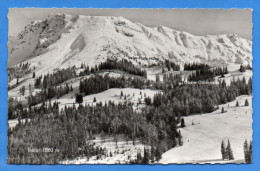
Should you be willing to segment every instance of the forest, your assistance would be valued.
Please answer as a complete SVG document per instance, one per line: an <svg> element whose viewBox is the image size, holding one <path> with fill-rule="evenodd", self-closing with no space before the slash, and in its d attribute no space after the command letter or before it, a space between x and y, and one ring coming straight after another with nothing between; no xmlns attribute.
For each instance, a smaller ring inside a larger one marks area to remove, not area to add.
<svg viewBox="0 0 260 171"><path fill-rule="evenodd" d="M54 100L74 90L72 86L64 82L72 78L77 77L75 67L59 70L53 73L35 78L35 86L42 90L30 96L29 94L27 104L23 104L14 98L8 98L8 119L18 118L18 124L13 128L8 128L8 163L17 164L23 163L30 164L56 164L66 160L71 160L81 156L89 159L94 156L97 159L114 155L114 153L101 146L96 146L93 140L98 136L106 135L111 136L116 143L119 136L131 141L133 145L138 141L147 146L142 152L137 152L135 160L131 160L126 163L147 164L155 163L160 160L162 153L172 148L183 145L182 133L177 128L185 126L184 116L213 112L218 109L218 105L233 101L237 97L241 95L252 95L252 79L232 79L230 85L226 84L225 80L220 80L218 84L201 84L197 83L189 84L182 84L181 74L163 74L163 81L151 81L145 78L145 72L138 70L126 61L113 62L107 61L92 69L82 64L81 68L83 71L80 75L91 74L90 76L80 80L79 91L81 96L95 94L113 88L124 88L129 87L141 89L147 88L161 91L152 97L146 96L144 99L145 106L138 110L134 110L133 103L128 101L116 103L109 101L104 103L98 102L94 97L93 101L94 105L87 104L83 105L80 101L78 107L74 104L71 106L65 106L59 109L59 104ZM226 68L222 68L208 69L206 65L201 66L196 64L195 66L190 65L186 66L187 70L196 68L196 75L189 77L195 81L207 79L213 76L224 74L228 72ZM101 75L96 71L111 69L121 70L135 75L127 76L111 77L107 75ZM45 149L46 147L51 148L51 152L38 153L28 152L28 148ZM167 64L173 69L175 65Z"/></svg>

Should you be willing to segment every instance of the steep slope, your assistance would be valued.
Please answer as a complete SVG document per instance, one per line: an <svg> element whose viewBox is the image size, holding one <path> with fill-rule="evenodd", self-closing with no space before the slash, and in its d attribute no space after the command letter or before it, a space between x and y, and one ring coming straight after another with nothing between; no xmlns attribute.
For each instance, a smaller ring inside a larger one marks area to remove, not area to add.
<svg viewBox="0 0 260 171"><path fill-rule="evenodd" d="M28 60L35 66L39 73L50 72L56 68L61 67L66 67L83 63L94 65L109 58L124 58L143 65L149 65L168 59L180 64L195 62L204 62L210 64L214 64L221 65L229 63L250 64L251 66L252 58L251 50L252 42L232 34L224 35L195 36L188 33L174 30L163 26L159 26L151 28L138 23L134 23L122 17L94 16L81 16L60 15L52 15L47 19L43 21L33 22L26 27L16 38L10 38L9 43L9 66Z"/></svg>

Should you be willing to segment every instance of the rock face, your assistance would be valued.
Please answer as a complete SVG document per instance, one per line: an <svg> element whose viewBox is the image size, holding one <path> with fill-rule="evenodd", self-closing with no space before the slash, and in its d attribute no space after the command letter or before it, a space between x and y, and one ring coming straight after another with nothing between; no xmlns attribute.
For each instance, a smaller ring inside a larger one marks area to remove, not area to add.
<svg viewBox="0 0 260 171"><path fill-rule="evenodd" d="M233 34L219 35L197 36L192 35L186 32L178 31L162 26L152 27L147 27L139 23L134 23L122 17L100 16L75 16L60 14L50 15L45 21L34 21L27 25L21 33L14 37L9 37L9 58L8 65L11 66L29 60L35 67L44 70L47 66L49 71L58 67L66 67L72 65L79 65L82 63L94 65L109 58L113 58L117 59L124 58L143 65L149 65L168 59L182 65L185 63L200 62L217 65L223 65L229 63L248 64L252 64L252 42Z"/></svg>

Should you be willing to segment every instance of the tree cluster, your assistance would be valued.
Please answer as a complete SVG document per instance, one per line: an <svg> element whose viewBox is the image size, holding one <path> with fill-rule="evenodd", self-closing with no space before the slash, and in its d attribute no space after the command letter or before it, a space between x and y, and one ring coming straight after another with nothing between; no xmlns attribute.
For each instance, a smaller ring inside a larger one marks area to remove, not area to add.
<svg viewBox="0 0 260 171"><path fill-rule="evenodd" d="M132 62L128 61L124 59L123 59L119 61L106 60L108 61L100 63L99 67L99 70L111 70L115 69L116 70L120 70L129 73L129 74L141 76L146 78L147 76L147 75L146 71L137 66L133 65Z"/></svg>
<svg viewBox="0 0 260 171"><path fill-rule="evenodd" d="M141 67L136 66L131 62L127 60L124 59L120 60L108 60L104 62L102 62L98 65L95 65L95 67L90 67L84 64L81 65L81 68L85 70L79 73L80 76L88 75L92 73L96 73L97 71L108 70L118 70L123 71L130 74L135 75L141 76L146 78L147 76L146 70L139 68Z"/></svg>
<svg viewBox="0 0 260 171"><path fill-rule="evenodd" d="M229 139L226 147L225 144L223 140L222 141L221 145L221 149L222 159L225 160L234 160L233 152L232 151L230 142Z"/></svg>
<svg viewBox="0 0 260 171"><path fill-rule="evenodd" d="M84 93L86 95L98 93L109 89L112 88L123 88L130 87L142 89L149 87L152 83L152 82L143 78L139 77L128 77L128 78L124 76L116 77L111 77L106 75L104 76L96 74L95 75L80 81L80 85L79 87L80 93Z"/></svg>
<svg viewBox="0 0 260 171"><path fill-rule="evenodd" d="M8 74L8 78L9 82L14 79L20 80L18 79L22 77L23 77L23 76L28 74L33 70L30 67L30 63L28 62L24 63L21 63L21 64L10 67L7 68Z"/></svg>
<svg viewBox="0 0 260 171"><path fill-rule="evenodd" d="M169 60L165 60L165 65L162 66L164 67L165 66L169 72L170 71L172 70L173 71L179 71L180 70L180 66Z"/></svg>
<svg viewBox="0 0 260 171"><path fill-rule="evenodd" d="M222 67L224 68L218 67L212 69L208 69L206 66L205 68L199 69L198 68L194 74L192 71L192 73L188 78L189 81L213 81L215 76L219 76L219 75L223 76L228 73L227 67Z"/></svg>
<svg viewBox="0 0 260 171"><path fill-rule="evenodd" d="M184 66L184 70L190 71L195 70L205 69L209 69L210 68L209 65L201 63L185 63Z"/></svg>
<svg viewBox="0 0 260 171"><path fill-rule="evenodd" d="M75 78L77 76L76 73L75 67L70 67L68 68L59 70L51 74L44 75L42 80L42 76L39 77L35 79L35 87L43 88L45 89L51 87L56 86L72 78Z"/></svg>

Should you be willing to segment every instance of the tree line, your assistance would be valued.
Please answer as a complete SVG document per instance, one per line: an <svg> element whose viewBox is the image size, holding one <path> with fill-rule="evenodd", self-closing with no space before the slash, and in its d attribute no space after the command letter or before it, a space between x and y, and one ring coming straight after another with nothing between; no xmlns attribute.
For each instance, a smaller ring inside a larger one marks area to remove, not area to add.
<svg viewBox="0 0 260 171"><path fill-rule="evenodd" d="M79 86L80 93L82 93L85 95L94 94L107 90L111 88L124 88L129 87L142 89L150 87L152 87L152 81L144 79L145 78L139 77L128 77L128 78L124 76L116 77L111 77L106 75L104 76L96 74L95 75L80 81L80 85Z"/></svg>
<svg viewBox="0 0 260 171"><path fill-rule="evenodd" d="M41 88L45 89L51 87L56 86L72 78L75 78L77 76L75 68L75 66L73 67L67 67L69 68L59 70L51 74L43 75L45 76L40 76L35 79L35 87L37 88Z"/></svg>
<svg viewBox="0 0 260 171"><path fill-rule="evenodd" d="M189 75L188 80L189 81L213 81L215 76L219 76L219 75L223 77L224 77L224 75L228 73L227 67L222 67L224 68L219 67L215 67L217 68L207 69L209 68L197 69L195 73L193 71L191 75Z"/></svg>

